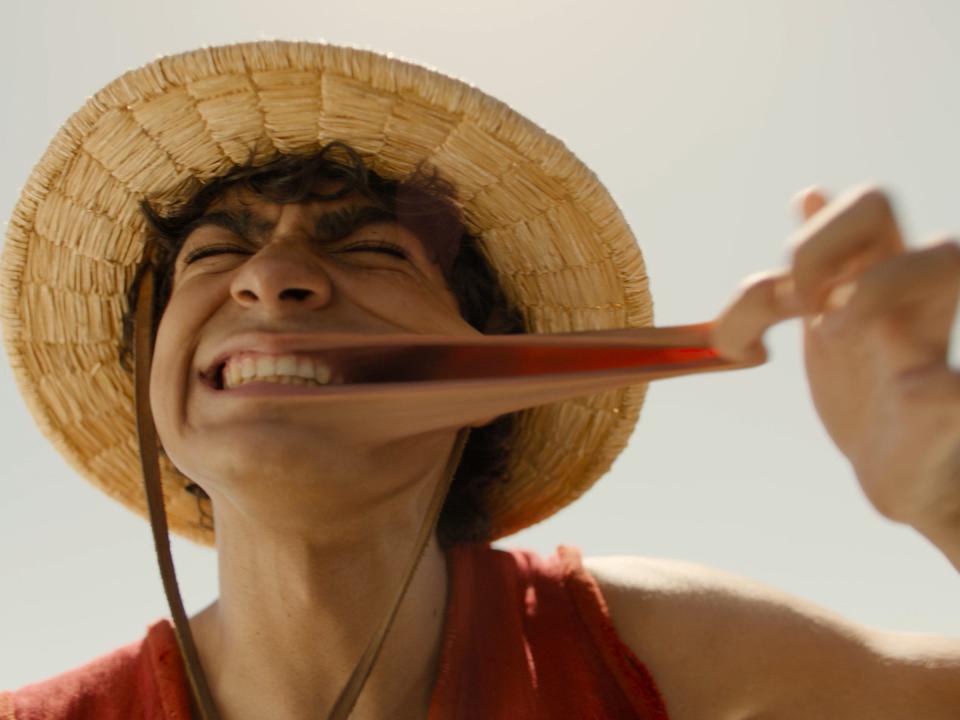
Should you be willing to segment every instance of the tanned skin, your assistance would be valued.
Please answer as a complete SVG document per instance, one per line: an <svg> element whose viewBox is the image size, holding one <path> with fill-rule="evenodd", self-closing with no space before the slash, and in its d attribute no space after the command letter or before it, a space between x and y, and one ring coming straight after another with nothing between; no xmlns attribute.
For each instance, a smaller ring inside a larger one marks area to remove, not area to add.
<svg viewBox="0 0 960 720"><path fill-rule="evenodd" d="M216 519L220 598L190 620L204 668L223 719L311 720L326 714L388 604L407 562L429 498L454 444L455 430L410 437L345 423L269 394L236 397L203 384L202 375L222 347L244 336L256 347L268 336L295 338L328 331L477 334L459 315L456 299L415 235L391 223L372 224L334 242L319 242L314 231L317 214L365 202L357 197L282 205L233 189L210 208L251 212L257 232L245 239L220 225L202 225L189 236L177 260L175 285L158 332L150 395L163 448L176 465L210 494ZM763 357L762 334L776 322L799 318L804 327L807 375L816 408L833 441L849 459L869 500L885 516L914 527L960 569L960 381L946 363L949 332L960 291L960 246L946 239L915 249L905 246L887 195L875 188L856 188L832 202L815 188L800 195L804 223L794 236L791 266L748 279L718 320L714 341L730 357ZM860 628L812 605L747 580L683 562L613 556L585 561L600 584L620 636L650 668L674 720L745 720L749 718L954 718L960 711L960 643L944 638L899 635ZM366 719L425 718L436 677L446 603L447 573L443 552L432 539L352 717ZM398 247L365 248L372 241Z"/></svg>

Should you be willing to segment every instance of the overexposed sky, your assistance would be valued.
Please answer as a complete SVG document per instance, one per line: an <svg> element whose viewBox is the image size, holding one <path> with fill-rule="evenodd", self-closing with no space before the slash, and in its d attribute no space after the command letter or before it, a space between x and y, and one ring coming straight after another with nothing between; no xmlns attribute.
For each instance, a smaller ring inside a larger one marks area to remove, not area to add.
<svg viewBox="0 0 960 720"><path fill-rule="evenodd" d="M957 89L959 5L948 0L836 0L618 1L519 0L309 3L298 0L224 0L143 2L6 0L0 5L0 79L3 91L0 217L8 218L23 182L62 122L89 96L120 73L162 55L206 45L269 38L320 40L369 48L426 63L495 95L566 142L605 182L641 241L652 280L657 325L708 321L721 310L746 275L784 264L787 240L797 223L787 203L796 191L816 182L835 194L862 182L877 182L892 193L905 233L913 245L959 231L960 93ZM767 337L773 360L761 369L655 382L634 437L608 476L571 508L498 544L552 553L558 543L579 545L585 555L632 554L678 557L714 565L783 588L865 624L899 630L960 634L960 578L939 552L911 530L884 520L865 501L845 460L833 446L813 410L803 370L798 322L777 326ZM2 360L0 377L0 688L16 687L58 673L142 636L148 624L167 613L147 524L73 474L36 429ZM188 613L203 607L217 594L214 553L174 539L175 560Z"/></svg>

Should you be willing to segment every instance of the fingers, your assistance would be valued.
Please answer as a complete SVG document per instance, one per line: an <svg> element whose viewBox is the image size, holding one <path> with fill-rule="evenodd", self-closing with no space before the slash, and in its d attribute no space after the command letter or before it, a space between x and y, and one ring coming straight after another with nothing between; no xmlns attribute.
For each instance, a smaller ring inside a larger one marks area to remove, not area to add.
<svg viewBox="0 0 960 720"><path fill-rule="evenodd" d="M812 186L800 191L792 198L791 203L796 212L800 215L802 220L807 220L814 215L825 206L828 202L826 195L816 186Z"/></svg>
<svg viewBox="0 0 960 720"><path fill-rule="evenodd" d="M955 306L960 290L960 243L952 239L947 239L922 249L918 249L877 266L864 274L846 306L847 321L854 323L866 321L877 312L911 304L928 297L940 297L951 306Z"/></svg>
<svg viewBox="0 0 960 720"><path fill-rule="evenodd" d="M712 329L714 346L725 356L742 360L751 359L766 359L766 351L761 342L762 336L769 327L781 321L801 315L802 308L797 303L793 276L787 269L756 274L747 278L734 299L723 311L716 320ZM804 220L811 218L828 204L827 196L815 185L798 192L791 200L791 204Z"/></svg>
<svg viewBox="0 0 960 720"><path fill-rule="evenodd" d="M712 343L720 353L732 359L762 362L766 360L766 351L761 342L763 334L771 326L783 320L800 315L801 309L795 304L791 278L788 271L770 271L747 278L734 300L722 311L712 326Z"/></svg>
<svg viewBox="0 0 960 720"><path fill-rule="evenodd" d="M896 345L909 344L912 349L913 360L918 362L925 358L946 360L950 333L960 294L960 245L956 240L948 239L923 248L916 249L876 265L859 278L855 288L843 309L827 317L823 327L828 332L840 332L852 328L861 329L877 321L887 321L896 332Z"/></svg>
<svg viewBox="0 0 960 720"><path fill-rule="evenodd" d="M794 235L791 267L787 270L770 271L748 278L735 298L714 322L713 339L718 350L731 358L746 359L766 354L761 342L763 333L772 325L792 317L829 315L856 300L854 311L835 321L846 325L889 310L891 302L907 303L934 292L941 298L954 291L943 289L952 281L958 253L955 242L946 249L936 250L903 264L891 264L880 269L864 285L864 277L893 257L908 255L890 200L884 192L874 187L865 186L851 190L832 202L818 187L812 186L797 194L792 202L805 222ZM811 321L820 323L821 316Z"/></svg>
<svg viewBox="0 0 960 720"><path fill-rule="evenodd" d="M904 244L889 198L881 191L869 186L848 192L827 206L825 198L813 189L800 194L804 214L809 218L793 237L792 277L799 302L809 315L822 311L833 289L861 273L866 269L887 258L903 252Z"/></svg>

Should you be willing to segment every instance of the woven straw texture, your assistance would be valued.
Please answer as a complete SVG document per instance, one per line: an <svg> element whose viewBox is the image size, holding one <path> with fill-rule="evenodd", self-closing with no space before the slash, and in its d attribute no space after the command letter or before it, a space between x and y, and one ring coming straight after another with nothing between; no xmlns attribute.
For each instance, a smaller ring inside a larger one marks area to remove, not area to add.
<svg viewBox="0 0 960 720"><path fill-rule="evenodd" d="M420 66L367 51L319 44L276 41L207 48L157 60L110 82L65 123L28 179L10 221L0 269L0 303L7 351L20 388L42 431L82 476L135 512L147 517L136 442L132 378L117 362L125 292L142 254L145 226L137 205L144 196L172 210L207 182L250 160L260 165L282 154L310 154L332 139L348 142L383 176L398 178L425 160L457 185L465 219L532 332L557 332L652 325L652 306L642 254L621 212L595 176L562 143L497 100L460 81ZM490 495L495 540L543 519L578 497L606 472L626 443L638 417L647 386L636 386L523 411L510 464L510 479ZM202 544L213 544L211 507L185 489L188 480L168 464L163 467L164 496L171 530Z"/></svg>

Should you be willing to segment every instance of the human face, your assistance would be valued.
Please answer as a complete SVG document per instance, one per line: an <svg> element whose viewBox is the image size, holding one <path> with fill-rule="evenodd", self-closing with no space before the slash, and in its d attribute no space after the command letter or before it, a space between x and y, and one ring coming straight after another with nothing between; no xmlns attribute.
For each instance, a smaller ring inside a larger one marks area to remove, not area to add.
<svg viewBox="0 0 960 720"><path fill-rule="evenodd" d="M261 382L236 389L214 387L207 376L225 357L305 355L315 340L328 333L478 335L460 316L457 301L418 238L395 222L379 219L336 238L345 228L317 221L370 207L369 202L355 196L282 205L234 188L207 209L209 221L192 229L177 258L171 296L159 326L151 375L151 402L158 432L166 453L181 471L198 481L251 466L294 472L299 461L310 468L323 458L342 458L385 441L382 428L374 434L372 424L338 422L335 414L310 401L324 388ZM403 428L395 427L392 441L403 435ZM331 187L318 185L318 192L330 193Z"/></svg>

